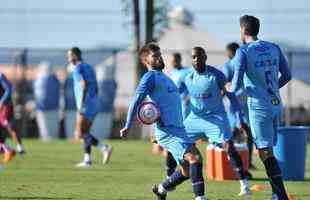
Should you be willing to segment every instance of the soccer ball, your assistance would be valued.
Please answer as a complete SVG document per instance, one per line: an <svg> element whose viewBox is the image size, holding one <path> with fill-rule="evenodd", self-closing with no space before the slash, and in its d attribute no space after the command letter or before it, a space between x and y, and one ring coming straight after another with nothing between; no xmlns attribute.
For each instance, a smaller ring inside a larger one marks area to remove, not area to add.
<svg viewBox="0 0 310 200"><path fill-rule="evenodd" d="M159 118L160 116L160 111L158 107L154 102L147 101L145 102L144 102L139 106L137 116L138 120L142 123L148 125L155 123Z"/></svg>

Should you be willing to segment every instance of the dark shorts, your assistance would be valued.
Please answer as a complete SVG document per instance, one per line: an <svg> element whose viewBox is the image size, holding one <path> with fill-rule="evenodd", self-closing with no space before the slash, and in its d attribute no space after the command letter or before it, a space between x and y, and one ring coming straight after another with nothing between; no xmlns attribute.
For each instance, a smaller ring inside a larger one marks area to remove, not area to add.
<svg viewBox="0 0 310 200"><path fill-rule="evenodd" d="M0 111L0 127L7 127L12 119L13 119L13 106L11 105L3 105L2 109Z"/></svg>

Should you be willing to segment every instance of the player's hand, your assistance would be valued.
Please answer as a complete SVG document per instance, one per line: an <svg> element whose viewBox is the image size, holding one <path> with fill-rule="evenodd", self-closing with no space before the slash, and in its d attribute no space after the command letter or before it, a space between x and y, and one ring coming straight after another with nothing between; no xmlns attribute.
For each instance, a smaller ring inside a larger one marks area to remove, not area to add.
<svg viewBox="0 0 310 200"><path fill-rule="evenodd" d="M232 92L232 83L231 82L227 82L225 85L225 90L228 92Z"/></svg>
<svg viewBox="0 0 310 200"><path fill-rule="evenodd" d="M120 137L122 138L126 138L130 130L131 129L126 127L120 130Z"/></svg>

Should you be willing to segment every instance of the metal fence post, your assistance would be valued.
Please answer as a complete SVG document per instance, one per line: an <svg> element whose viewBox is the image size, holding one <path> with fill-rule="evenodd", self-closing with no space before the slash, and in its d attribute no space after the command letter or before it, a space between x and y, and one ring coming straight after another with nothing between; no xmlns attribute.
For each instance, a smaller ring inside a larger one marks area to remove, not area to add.
<svg viewBox="0 0 310 200"><path fill-rule="evenodd" d="M291 100L292 96L292 86L290 81L287 85L286 94L287 92L287 104L285 108L285 125L287 126L291 125L291 106L292 98ZM288 55L288 64L291 71L293 70L293 65L292 67L293 60L292 62L293 56L293 52L288 52L287 57Z"/></svg>

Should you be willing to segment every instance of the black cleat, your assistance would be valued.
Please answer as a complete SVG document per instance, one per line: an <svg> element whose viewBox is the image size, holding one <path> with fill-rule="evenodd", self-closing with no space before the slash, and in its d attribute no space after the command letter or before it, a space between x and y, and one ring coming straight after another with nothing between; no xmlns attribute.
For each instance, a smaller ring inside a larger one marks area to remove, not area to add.
<svg viewBox="0 0 310 200"><path fill-rule="evenodd" d="M159 193L158 189L158 185L154 185L152 188L153 193L157 196L157 200L166 200L166 196L168 195Z"/></svg>

